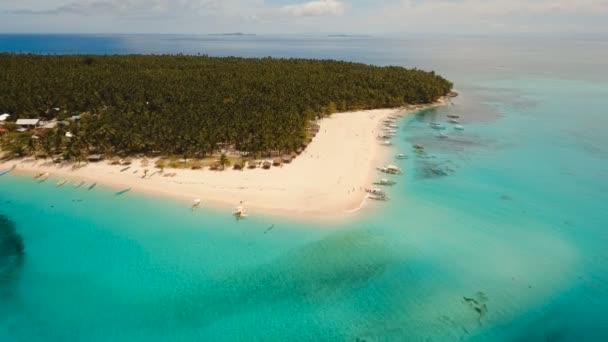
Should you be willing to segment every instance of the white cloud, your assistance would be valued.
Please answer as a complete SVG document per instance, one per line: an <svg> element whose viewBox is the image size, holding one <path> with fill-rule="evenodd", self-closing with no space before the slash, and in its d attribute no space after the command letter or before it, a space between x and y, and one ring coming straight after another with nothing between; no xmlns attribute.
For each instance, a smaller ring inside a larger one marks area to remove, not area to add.
<svg viewBox="0 0 608 342"><path fill-rule="evenodd" d="M216 11L222 9L224 2L229 3L232 1L212 0L86 0L82 1L75 1L46 10L33 9L24 9L13 12L19 14L68 14L90 16L159 16L168 15L193 14L200 13L204 11Z"/></svg>
<svg viewBox="0 0 608 342"><path fill-rule="evenodd" d="M298 17L334 16L341 15L346 11L346 6L343 1L335 0L316 0L299 4L282 6L276 9L277 12L281 14Z"/></svg>

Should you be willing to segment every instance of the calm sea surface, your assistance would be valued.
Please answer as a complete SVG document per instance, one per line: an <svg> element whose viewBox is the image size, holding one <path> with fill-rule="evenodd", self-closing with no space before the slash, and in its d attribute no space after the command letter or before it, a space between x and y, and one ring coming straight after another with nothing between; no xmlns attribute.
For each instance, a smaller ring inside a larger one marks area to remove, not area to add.
<svg viewBox="0 0 608 342"><path fill-rule="evenodd" d="M21 259L0 249L0 341L232 341L237 340L454 341L608 341L608 70L608 42L600 40L494 38L367 38L252 36L245 37L145 35L0 35L0 51L64 54L185 53L219 56L333 58L383 65L398 65L434 70L454 81L461 94L450 107L421 112L403 119L394 151L412 155L408 160L394 161L408 170L389 191L392 201L373 205L345 223L322 225L255 214L239 223L230 217L229 210L207 209L191 212L186 204L132 193L117 196L110 189L56 188L54 179L40 184L30 178L12 175L0 176L0 212L23 238L26 253ZM447 139L439 139L428 122L444 122L447 114L461 114L464 132L445 122ZM427 154L418 156L412 150L413 143L426 146ZM7 240L7 227L0 227L0 239Z"/></svg>

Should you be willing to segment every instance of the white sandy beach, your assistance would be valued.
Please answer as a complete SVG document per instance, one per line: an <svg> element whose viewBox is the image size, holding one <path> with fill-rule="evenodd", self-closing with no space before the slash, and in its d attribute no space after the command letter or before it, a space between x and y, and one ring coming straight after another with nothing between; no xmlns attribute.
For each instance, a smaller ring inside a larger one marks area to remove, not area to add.
<svg viewBox="0 0 608 342"><path fill-rule="evenodd" d="M381 130L382 120L393 114L406 112L395 109L382 109L335 114L320 121L321 130L304 152L290 164L268 170L260 169L238 171L230 169L225 171L165 169L165 173L177 173L175 177L170 178L159 175L142 179L143 171L139 160L134 160L130 170L121 173L122 166L112 166L106 161L90 164L74 170L71 166L59 166L48 161L20 160L0 164L0 170L16 166L16 172L40 173L47 172L55 179L70 179L72 183L86 180L89 184L93 182L119 189L131 188L136 191L177 198L190 202L199 197L203 205L230 209L242 202L251 214L264 213L312 218L336 218L345 216L362 207L366 197L364 189L379 177L375 168L387 162L390 147L381 146L376 136ZM156 171L150 162L150 173Z"/></svg>

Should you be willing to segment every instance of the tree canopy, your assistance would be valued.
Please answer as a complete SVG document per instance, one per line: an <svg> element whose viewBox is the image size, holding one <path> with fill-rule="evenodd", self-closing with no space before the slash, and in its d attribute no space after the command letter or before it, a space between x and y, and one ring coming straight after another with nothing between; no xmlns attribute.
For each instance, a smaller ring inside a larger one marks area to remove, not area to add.
<svg viewBox="0 0 608 342"><path fill-rule="evenodd" d="M450 91L453 84L433 72L391 66L383 67L341 61L323 60L219 57L174 55L112 55L108 56L64 55L0 54L0 112L12 114L10 119L41 117L45 119L62 121L75 115L80 115L80 120L69 120L55 128L37 136L36 145L47 153L67 153L71 155L95 152L114 154L159 154L208 155L217 151L219 146L231 146L243 152L294 151L308 140L307 131L311 121L318 117L340 111L394 107L433 102ZM28 154L37 146L26 146L18 152ZM13 136L10 141L23 141L25 137ZM74 136L66 139L65 132L69 132Z"/></svg>

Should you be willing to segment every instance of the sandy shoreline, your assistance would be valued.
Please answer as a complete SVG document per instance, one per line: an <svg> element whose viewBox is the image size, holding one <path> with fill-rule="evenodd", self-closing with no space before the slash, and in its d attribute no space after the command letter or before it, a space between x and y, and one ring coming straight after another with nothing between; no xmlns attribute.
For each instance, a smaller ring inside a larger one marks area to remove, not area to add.
<svg viewBox="0 0 608 342"><path fill-rule="evenodd" d="M259 169L238 171L230 169L225 171L165 169L165 173L177 173L175 177L164 177L160 175L142 179L144 168L136 158L130 169L121 173L123 166L110 166L107 161L89 164L82 168L74 169L70 166L60 166L44 160L18 160L0 163L0 170L16 166L15 172L35 174L49 172L54 179L67 179L77 183L85 181L120 189L131 188L135 191L176 198L190 202L200 197L203 206L217 207L231 209L242 202L252 215L264 213L283 216L328 219L345 217L365 206L366 194L364 189L379 177L375 168L388 162L391 147L381 146L377 138L382 126L382 120L392 115L409 112L401 109L380 109L335 114L320 121L321 130L305 151L289 165L268 170ZM150 173L157 171L150 162Z"/></svg>

